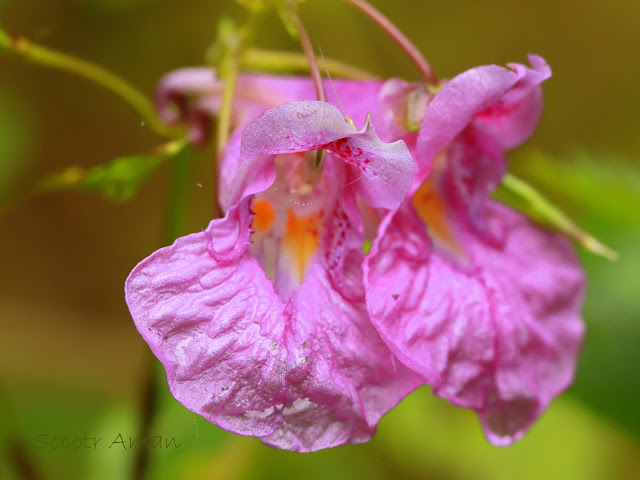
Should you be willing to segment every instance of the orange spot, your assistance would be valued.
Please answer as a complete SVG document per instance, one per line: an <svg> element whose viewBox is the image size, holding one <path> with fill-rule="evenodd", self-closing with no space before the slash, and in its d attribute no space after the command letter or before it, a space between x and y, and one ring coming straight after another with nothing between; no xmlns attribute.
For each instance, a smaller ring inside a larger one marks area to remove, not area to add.
<svg viewBox="0 0 640 480"><path fill-rule="evenodd" d="M270 201L263 199L254 199L252 206L252 210L256 213L252 223L253 229L261 233L268 231L273 225L275 221L275 209Z"/></svg>
<svg viewBox="0 0 640 480"><path fill-rule="evenodd" d="M428 180L420 186L412 198L413 205L421 219L423 220L427 227L430 235L439 243L444 245L458 255L463 255L463 251L457 242L447 223L446 210L446 206L438 194L431 181Z"/></svg>
<svg viewBox="0 0 640 480"><path fill-rule="evenodd" d="M291 259L293 260L295 269L298 276L298 282L302 281L308 263L318 246L318 233L320 216L316 213L305 217L299 217L289 208L287 222L284 237L284 246Z"/></svg>

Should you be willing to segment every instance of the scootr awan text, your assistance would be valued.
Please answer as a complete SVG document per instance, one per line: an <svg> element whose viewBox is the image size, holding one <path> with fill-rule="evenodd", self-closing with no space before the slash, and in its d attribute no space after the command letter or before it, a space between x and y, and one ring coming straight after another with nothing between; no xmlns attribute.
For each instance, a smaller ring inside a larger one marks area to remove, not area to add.
<svg viewBox="0 0 640 480"><path fill-rule="evenodd" d="M147 449L160 449L179 448L182 443L177 441L175 437L169 437L156 435L151 437L127 436L119 433L114 437L90 436L86 433L82 435L73 436L42 434L35 435L34 440L34 447L42 449L70 449L74 450L85 449L91 450L102 449L108 449L125 450L146 448Z"/></svg>

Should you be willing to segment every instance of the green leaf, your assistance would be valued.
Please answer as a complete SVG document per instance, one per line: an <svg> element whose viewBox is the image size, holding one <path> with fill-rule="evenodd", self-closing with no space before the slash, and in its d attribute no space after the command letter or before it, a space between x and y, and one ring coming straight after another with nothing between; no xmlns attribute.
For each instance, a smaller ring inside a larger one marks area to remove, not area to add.
<svg viewBox="0 0 640 480"><path fill-rule="evenodd" d="M36 186L33 193L39 193L69 189L90 192L99 194L108 200L119 203L124 202L132 198L147 179L164 161L178 154L187 143L184 139L164 145L158 153L147 155L138 155L118 158L106 164L89 169L84 169L80 167L71 167L42 179Z"/></svg>

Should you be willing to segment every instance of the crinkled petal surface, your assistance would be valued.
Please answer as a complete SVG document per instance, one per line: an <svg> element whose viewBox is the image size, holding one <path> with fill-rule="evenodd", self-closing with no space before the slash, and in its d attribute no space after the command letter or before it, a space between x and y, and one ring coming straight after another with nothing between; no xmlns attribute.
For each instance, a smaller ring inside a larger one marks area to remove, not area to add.
<svg viewBox="0 0 640 480"><path fill-rule="evenodd" d="M313 256L301 283L291 297L282 298L249 248L251 242L254 194L267 190L275 179L274 156L321 147L333 152L326 161L337 162L343 157L347 169L357 169L358 156L344 152L345 146L372 150L370 165L380 162L379 180L372 173L369 179L371 187L381 186L380 205L397 205L410 185L413 166L408 151L396 158L398 146L391 146L388 159L383 146L368 127L358 132L346 124L335 107L318 102L296 102L269 111L248 128L241 143L242 157L235 183L229 191L226 217L212 221L204 232L180 238L171 246L159 250L136 266L126 282L126 300L138 330L165 367L171 393L188 408L229 431L258 437L271 446L297 451L311 451L371 439L379 418L422 382L421 377L397 361L368 320L362 281L362 233L360 227L348 228L355 189L341 188L327 214L327 227L318 254ZM399 160L407 178L397 179L397 167L385 168ZM401 191L386 191L389 180ZM381 158L374 162L373 153Z"/></svg>
<svg viewBox="0 0 640 480"><path fill-rule="evenodd" d="M519 439L555 396L568 386L573 377L584 328L580 316L583 292L583 275L569 243L559 236L538 228L518 214L492 202L486 209L488 217L487 224L504 243L499 247L482 242L472 230L460 235L471 266L463 267L433 248L424 225L408 204L383 222L379 238L374 243L364 267L368 306L375 326L394 353L408 366L422 375L434 388L434 392L458 405L476 410L488 437L494 444L505 445Z"/></svg>

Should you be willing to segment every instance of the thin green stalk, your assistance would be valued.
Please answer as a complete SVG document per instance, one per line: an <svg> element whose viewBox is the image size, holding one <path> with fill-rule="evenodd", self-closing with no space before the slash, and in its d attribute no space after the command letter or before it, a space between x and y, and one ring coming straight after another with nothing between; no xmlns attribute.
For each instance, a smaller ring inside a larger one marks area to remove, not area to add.
<svg viewBox="0 0 640 480"><path fill-rule="evenodd" d="M235 95L236 85L239 69L238 60L235 55L230 55L225 62L226 64L223 70L223 74L224 84L222 96L222 101L216 126L215 138L216 150L216 161L213 167L213 190L214 194L213 203L213 218L218 218L221 214L217 196L218 188L219 164L228 141L230 133L233 108L233 100Z"/></svg>
<svg viewBox="0 0 640 480"><path fill-rule="evenodd" d="M501 187L516 198L517 204L513 206L540 223L556 229L581 245L590 252L613 261L617 260L618 254L579 227L563 212L533 187L510 173L503 176Z"/></svg>
<svg viewBox="0 0 640 480"><path fill-rule="evenodd" d="M172 177L173 181L168 208L168 217L166 233L166 240L168 244L173 243L174 240L185 233L186 217L186 213L188 210L188 199L189 181L191 174L191 159L192 151L189 147L178 154L173 163L173 173Z"/></svg>
<svg viewBox="0 0 640 480"><path fill-rule="evenodd" d="M310 67L307 59L305 55L297 52L288 52L269 50L251 48L246 50L241 57L240 64L242 70L257 71L279 73L288 73L293 72L306 73L310 73ZM335 77L358 80L379 80L379 77L367 71L340 61L328 58L324 58L324 62L330 74Z"/></svg>
<svg viewBox="0 0 640 480"><path fill-rule="evenodd" d="M143 93L115 74L87 61L38 45L23 37L11 36L0 30L0 51L5 50L33 63L68 72L89 80L117 95L134 109L151 129L157 134L167 137L175 137L180 131L167 125L157 116L153 104Z"/></svg>
<svg viewBox="0 0 640 480"><path fill-rule="evenodd" d="M216 161L213 168L213 184L214 188L213 209L214 218L220 217L221 213L217 198L218 180L218 170L221 158L228 141L230 133L236 84L240 68L240 59L250 40L255 23L262 11L261 7L251 10L245 24L239 30L232 24L220 32L220 36L218 40L222 53L218 62L213 67L217 67L220 77L224 82L220 109L215 129Z"/></svg>

